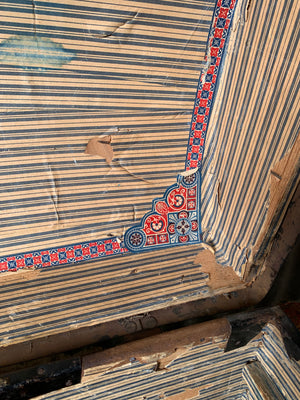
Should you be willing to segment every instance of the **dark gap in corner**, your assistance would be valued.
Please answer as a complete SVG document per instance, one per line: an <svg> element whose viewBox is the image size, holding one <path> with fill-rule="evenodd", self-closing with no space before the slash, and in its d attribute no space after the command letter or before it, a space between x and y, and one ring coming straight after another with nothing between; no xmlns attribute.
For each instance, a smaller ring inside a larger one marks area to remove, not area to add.
<svg viewBox="0 0 300 400"><path fill-rule="evenodd" d="M81 357L76 357L78 358L63 359L52 362L43 361L45 362L36 361L36 364L22 369L15 365L15 369L5 373L0 373L0 400L28 400L34 397L48 393L66 387L80 383L81 379Z"/></svg>

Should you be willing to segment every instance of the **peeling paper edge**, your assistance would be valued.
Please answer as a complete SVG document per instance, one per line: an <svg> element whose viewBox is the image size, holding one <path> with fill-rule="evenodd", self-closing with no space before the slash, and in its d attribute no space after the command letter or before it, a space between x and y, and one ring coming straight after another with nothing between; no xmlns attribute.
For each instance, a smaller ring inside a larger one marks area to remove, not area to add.
<svg viewBox="0 0 300 400"><path fill-rule="evenodd" d="M197 172L199 168L197 166L196 168L188 170L186 170L178 174L184 177L186 177L192 175Z"/></svg>

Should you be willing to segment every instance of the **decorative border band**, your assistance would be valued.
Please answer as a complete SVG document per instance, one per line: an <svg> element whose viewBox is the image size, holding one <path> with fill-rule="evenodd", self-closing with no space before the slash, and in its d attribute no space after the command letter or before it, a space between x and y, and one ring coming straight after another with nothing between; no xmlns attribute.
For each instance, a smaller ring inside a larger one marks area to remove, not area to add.
<svg viewBox="0 0 300 400"><path fill-rule="evenodd" d="M179 176L176 184L167 189L162 199L155 199L152 203L152 210L143 217L140 224L132 227L125 233L124 241L117 237L110 238L45 250L25 253L14 256L0 257L0 271L14 271L24 268L42 268L96 259L125 253L129 251L137 252L200 242L200 182L201 166L203 158L205 141L208 125L216 90L217 80L220 73L220 66L235 6L237 0L218 0L215 8L213 20L209 35L206 59L206 66L199 79L193 112L187 149L185 170L200 169L194 174L187 175L195 177L193 189L197 195L191 196L192 190L190 190L188 181ZM178 201L184 199L180 210L176 208L168 196L174 191L183 189L184 195L179 193ZM193 210L189 205L194 201ZM149 220L150 232L147 231ZM162 206L161 211L156 207ZM180 229L186 231L181 234Z"/></svg>
<svg viewBox="0 0 300 400"><path fill-rule="evenodd" d="M197 167L201 168L203 158L206 134L213 103L214 96L216 89L219 72L226 41L229 31L230 25L233 15L236 0L218 0L215 10L213 22L209 35L208 46L208 51L205 59L206 66L200 77L194 106L187 149L186 160L186 170Z"/></svg>
<svg viewBox="0 0 300 400"><path fill-rule="evenodd" d="M25 268L38 268L51 267L66 264L74 263L126 253L128 250L124 247L124 243L119 238L115 237L106 239L83 243L65 246L66 247L55 248L25 253L14 256L0 257L0 271L14 271Z"/></svg>

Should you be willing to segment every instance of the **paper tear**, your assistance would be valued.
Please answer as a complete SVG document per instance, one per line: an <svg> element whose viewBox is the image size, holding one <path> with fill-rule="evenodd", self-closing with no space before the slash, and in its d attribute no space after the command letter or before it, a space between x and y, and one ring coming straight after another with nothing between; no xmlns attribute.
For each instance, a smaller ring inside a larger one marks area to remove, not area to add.
<svg viewBox="0 0 300 400"><path fill-rule="evenodd" d="M175 348L171 351L166 351L168 352L162 353L153 354L150 356L144 356L137 358L139 362L146 364L150 363L154 361L156 362L156 367L155 371L164 371L168 369L175 360L181 357L185 354L192 349L195 343L193 341L193 343L181 347Z"/></svg>
<svg viewBox="0 0 300 400"><path fill-rule="evenodd" d="M199 245L199 249L200 247L202 251L205 250L207 250L211 252L214 257L215 252L214 248L208 244L206 243L202 243ZM194 265L196 261L199 254L200 254L199 252L196 256L195 260L194 261Z"/></svg>
<svg viewBox="0 0 300 400"><path fill-rule="evenodd" d="M248 0L245 10L244 21L247 22L249 17L250 8L252 1L253 0Z"/></svg>
<svg viewBox="0 0 300 400"><path fill-rule="evenodd" d="M280 181L282 178L282 176L275 171L274 170L270 170L270 174L271 174Z"/></svg>
<svg viewBox="0 0 300 400"><path fill-rule="evenodd" d="M200 388L196 387L198 388L193 388L187 389L180 393L165 397L166 400L186 400L191 399L195 397L198 397L199 395Z"/></svg>
<svg viewBox="0 0 300 400"><path fill-rule="evenodd" d="M299 156L300 152L300 136L298 136L292 147L281 159L274 163L270 171L270 182L269 187L270 193L268 201L266 205L266 213L260 233L249 258L249 262L257 264L262 261L270 249L276 234L289 203L297 187L300 178L299 176L300 160Z"/></svg>
<svg viewBox="0 0 300 400"><path fill-rule="evenodd" d="M132 275L133 275L139 272L138 271L137 269L132 269L134 270L131 270L129 274Z"/></svg>
<svg viewBox="0 0 300 400"><path fill-rule="evenodd" d="M138 16L139 12L137 12L139 11L135 12L133 16L129 19L124 22L121 23L112 30L111 32L102 34L93 34L92 36L96 38L103 39L101 38L106 38L110 37L115 33L121 28L130 23Z"/></svg>
<svg viewBox="0 0 300 400"><path fill-rule="evenodd" d="M228 267L218 264L215 258L214 250L208 245L203 245L204 250L200 251L196 256L194 260L194 265L201 264L201 272L207 273L209 276L209 280L206 284L213 290L228 287L232 288L235 285L244 285L243 281L240 278L234 271L232 267Z"/></svg>
<svg viewBox="0 0 300 400"><path fill-rule="evenodd" d="M134 204L133 206L133 220L135 223L137 219L136 215L137 216L136 208Z"/></svg>
<svg viewBox="0 0 300 400"><path fill-rule="evenodd" d="M4 271L1 272L1 281L2 283L7 282L15 282L16 278L17 274L17 278L21 281L25 281L30 280L36 278L39 273L40 273L40 269L33 269L36 267L32 266L30 267L26 267L21 269L17 269Z"/></svg>
<svg viewBox="0 0 300 400"><path fill-rule="evenodd" d="M119 166L124 170L131 176L137 179L147 183L147 184L151 184L151 182L137 175L136 175L128 169L128 168L121 164L119 160L117 162L118 166Z"/></svg>
<svg viewBox="0 0 300 400"><path fill-rule="evenodd" d="M205 57L205 65L204 65L202 73L200 78L202 85L204 85L206 81L205 79L207 74L207 72L209 68L211 65L211 54L210 50L212 46L210 44L209 50L206 56ZM209 39L209 43L211 43L213 39L214 36L212 34Z"/></svg>
<svg viewBox="0 0 300 400"><path fill-rule="evenodd" d="M111 136L103 136L101 137L97 136L99 137L94 137L90 139L86 147L85 154L94 155L99 156L105 158L106 162L110 165L112 161L114 156L113 151L111 144L112 139Z"/></svg>
<svg viewBox="0 0 300 400"><path fill-rule="evenodd" d="M220 208L222 208L221 205L221 182L218 182L217 193L218 204Z"/></svg>
<svg viewBox="0 0 300 400"><path fill-rule="evenodd" d="M56 223L53 223L53 225L58 224L60 220L59 212L58 207L58 189L56 185L56 182L54 174L52 170L51 165L48 164L48 169L50 177L51 182L50 180L51 185L52 193L49 193L49 197L52 204L54 210L54 214L56 219Z"/></svg>
<svg viewBox="0 0 300 400"><path fill-rule="evenodd" d="M124 235L126 231L126 229L124 225L122 228L123 229L118 231L120 232L111 232L107 235L110 237L116 238L116 240L119 244L123 242Z"/></svg>
<svg viewBox="0 0 300 400"><path fill-rule="evenodd" d="M33 24L34 34L36 37L36 25L37 21L36 10L36 5L34 0L31 0L32 5L33 19Z"/></svg>
<svg viewBox="0 0 300 400"><path fill-rule="evenodd" d="M236 32L239 26L243 26L247 21L249 16L249 12L250 4L251 0L243 0L237 2L236 7L235 13L234 17L232 21L232 27L231 29L233 33ZM235 43L235 40L231 38L230 41Z"/></svg>
<svg viewBox="0 0 300 400"><path fill-rule="evenodd" d="M56 223L58 224L60 220L60 219L57 206L57 197L56 195L54 199L52 195L50 195L50 198L54 209L54 213L56 218Z"/></svg>

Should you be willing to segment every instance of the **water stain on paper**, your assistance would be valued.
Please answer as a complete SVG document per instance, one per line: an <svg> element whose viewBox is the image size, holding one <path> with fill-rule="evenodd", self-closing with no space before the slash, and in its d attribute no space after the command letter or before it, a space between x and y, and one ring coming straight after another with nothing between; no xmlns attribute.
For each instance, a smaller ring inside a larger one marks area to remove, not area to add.
<svg viewBox="0 0 300 400"><path fill-rule="evenodd" d="M48 38L40 37L36 35L30 36L14 35L7 39L3 40L0 44L0 63L10 65L19 66L25 69L39 69L60 68L65 64L70 62L76 54L72 51L64 48L61 44L54 42Z"/></svg>

